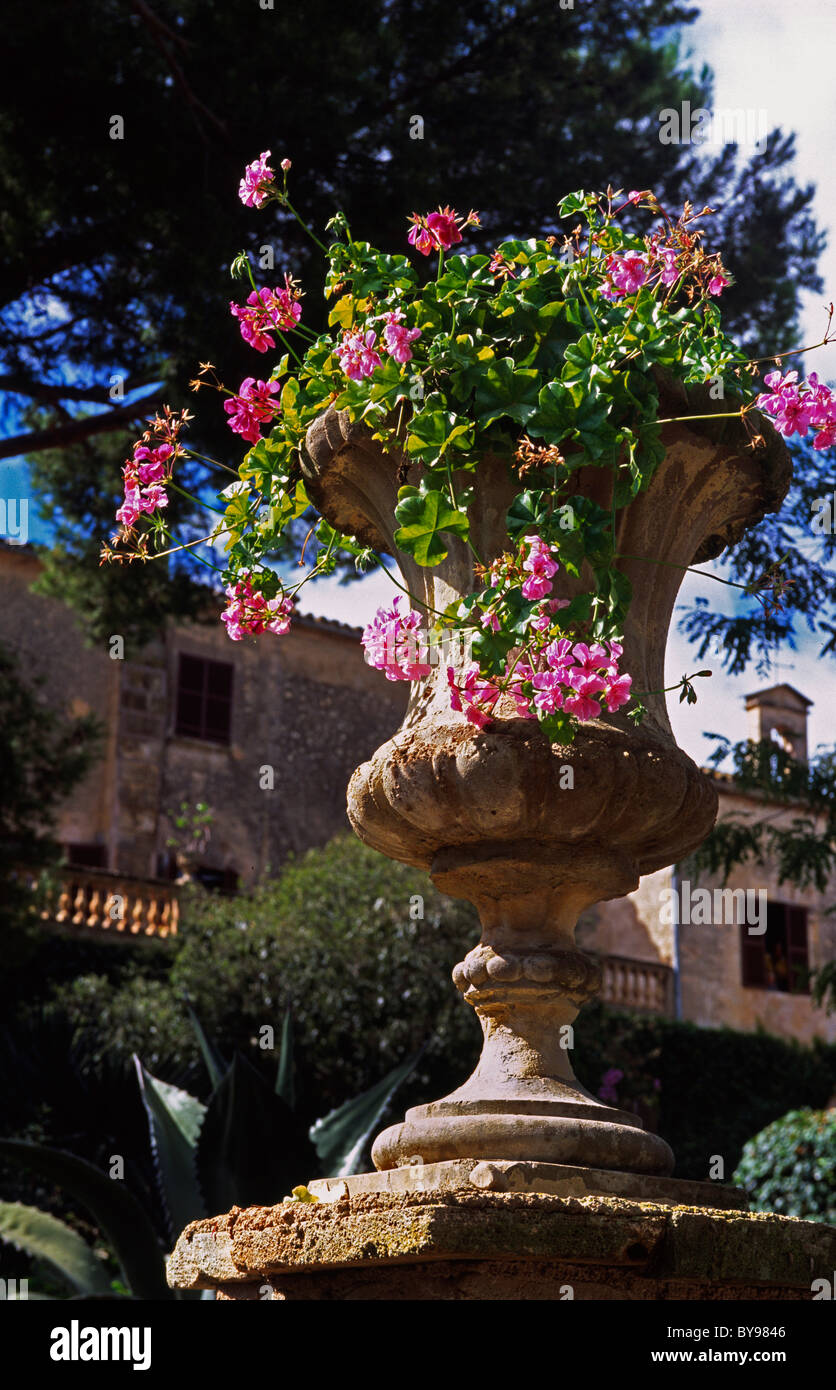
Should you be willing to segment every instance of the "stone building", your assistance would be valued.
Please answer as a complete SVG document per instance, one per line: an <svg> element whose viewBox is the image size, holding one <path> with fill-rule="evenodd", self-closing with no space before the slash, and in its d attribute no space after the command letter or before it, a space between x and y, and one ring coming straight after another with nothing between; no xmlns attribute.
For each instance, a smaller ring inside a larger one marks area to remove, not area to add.
<svg viewBox="0 0 836 1390"><path fill-rule="evenodd" d="M599 905L579 926L578 940L589 949L643 963L648 974L632 965L637 993L646 992L646 1000L635 1001L704 1026L727 1026L747 1031L758 1029L809 1043L814 1037L836 1041L836 1017L813 1005L807 973L836 958L836 914L826 912L834 897L779 881L775 866L750 863L734 868L726 884L703 875L698 881L683 870L668 868L643 878L637 890L624 899ZM812 702L790 685L781 684L746 697L751 740L775 739L799 760L807 759L807 712ZM764 803L738 790L729 774L713 773L719 793L719 817L757 820L765 814ZM802 811L800 807L770 808L769 816L777 825L789 825Z"/></svg>
<svg viewBox="0 0 836 1390"><path fill-rule="evenodd" d="M231 642L213 609L212 622L168 626L144 650L112 656L110 647L88 648L73 614L59 601L29 591L40 565L32 547L1 545L0 550L0 642L16 652L26 679L42 676L48 696L70 714L94 713L104 726L102 757L65 803L57 830L69 863L143 879L163 878L172 872L172 818L183 804L207 803L212 815L208 843L194 855L198 876L209 885L228 888L248 885L293 853L323 843L346 826L345 791L351 773L400 723L406 705L407 687L387 681L365 663L357 629L333 622L297 615L289 634Z"/></svg>

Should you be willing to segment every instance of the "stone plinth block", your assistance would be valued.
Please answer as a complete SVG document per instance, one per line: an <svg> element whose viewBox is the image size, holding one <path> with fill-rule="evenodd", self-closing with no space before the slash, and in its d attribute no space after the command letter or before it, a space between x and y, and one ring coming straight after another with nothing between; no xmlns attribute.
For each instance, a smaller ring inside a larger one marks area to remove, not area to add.
<svg viewBox="0 0 836 1390"><path fill-rule="evenodd" d="M235 1300L642 1300L810 1300L812 1280L831 1276L836 1264L836 1228L776 1215L671 1205L604 1196L562 1197L532 1192L367 1193L314 1204L291 1202L268 1208L233 1209L227 1215L190 1224L181 1236L168 1264L168 1281L172 1287L216 1290L220 1298Z"/></svg>

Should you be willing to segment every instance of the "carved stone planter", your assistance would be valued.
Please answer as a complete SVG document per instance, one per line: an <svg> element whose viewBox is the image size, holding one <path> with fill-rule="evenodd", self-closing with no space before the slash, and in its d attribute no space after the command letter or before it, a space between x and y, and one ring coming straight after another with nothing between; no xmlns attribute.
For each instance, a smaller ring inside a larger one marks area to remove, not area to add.
<svg viewBox="0 0 836 1390"><path fill-rule="evenodd" d="M440 667L414 691L403 726L353 775L347 796L350 820L360 838L386 855L427 870L440 890L475 903L483 926L482 939L452 973L455 984L477 1011L484 1033L483 1053L474 1074L451 1096L413 1110L377 1138L372 1155L378 1170L467 1159L578 1166L648 1175L670 1174L674 1157L664 1140L644 1131L637 1117L599 1102L573 1077L566 1027L599 987L599 966L574 945L574 925L584 908L633 891L641 876L674 862L700 844L714 823L718 801L710 783L674 742L662 693L641 696L648 712L638 729L621 713L585 724L570 747L551 747L537 724L500 705L496 723L480 732L450 708L445 671ZM791 467L782 440L764 423L765 445L753 451L741 422L726 419L664 425L665 458L648 489L617 515L617 547L634 594L624 636L623 669L632 673L634 691L662 691L666 636L685 566L712 558L779 504L788 489ZM469 550L451 537L447 560L433 570L421 568L393 544L398 486L418 482L419 470L373 442L364 427L331 410L310 428L303 470L310 495L332 525L397 558L407 589L437 611L475 587ZM509 547L504 518L516 488L504 461L487 457L479 467L471 518L475 545L486 564ZM698 390L664 382L661 416L706 415L729 409ZM607 470L585 469L573 477L573 489L608 507L613 475ZM569 598L586 586L558 572L554 594Z"/></svg>
<svg viewBox="0 0 836 1390"><path fill-rule="evenodd" d="M378 1172L310 1183L318 1203L240 1210L186 1227L169 1262L168 1281L177 1288L212 1288L224 1299L563 1299L724 1299L809 1299L812 1279L831 1272L836 1230L738 1209L746 1197L733 1187L668 1178L674 1156L661 1138L646 1133L637 1117L602 1104L576 1082L561 1031L598 987L598 966L573 945L574 922L586 906L633 890L640 875L667 865L700 843L714 821L717 800L712 786L674 743L662 694L643 697L648 713L640 729L618 714L585 724L571 747L550 747L537 725L501 708L495 725L478 732L450 708L443 670L415 689L402 729L356 772L349 787L349 815L360 838L389 856L427 869L440 889L478 905L483 938L454 970L454 982L478 1013L484 1032L483 1054L473 1075L450 1097L409 1111L404 1121L380 1134L372 1152ZM635 586L622 659L637 691L662 689L665 640L684 565L709 559L782 501L791 467L783 442L766 426L766 445L754 453L739 422L710 420L665 426L666 456L648 491L618 515L618 547L625 571ZM333 525L398 558L408 588L439 611L474 584L467 553L454 540L442 569L422 570L393 547L394 509L399 482L416 479L403 460L383 453L363 429L331 410L308 433L305 471L309 492ZM513 486L501 462L485 458L477 482L476 546L487 562L507 547L503 523ZM666 387L662 415L715 413L706 393ZM573 487L606 505L611 475L587 469ZM569 598L573 587L559 573L555 590Z"/></svg>

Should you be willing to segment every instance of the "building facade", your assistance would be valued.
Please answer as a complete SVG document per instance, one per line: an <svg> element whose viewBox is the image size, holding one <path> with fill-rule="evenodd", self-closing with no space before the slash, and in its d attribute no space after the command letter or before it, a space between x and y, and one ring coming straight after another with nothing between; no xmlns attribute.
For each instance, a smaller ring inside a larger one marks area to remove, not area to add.
<svg viewBox="0 0 836 1390"><path fill-rule="evenodd" d="M57 832L69 863L150 880L173 875L177 853L167 841L188 839L174 824L179 813L205 803L211 816L206 843L187 850L199 877L211 887L245 887L282 864L287 855L323 843L346 826L345 792L351 774L401 723L408 693L404 685L389 682L365 663L357 628L297 615L289 634L231 642L219 621L166 626L157 639L135 653L113 641L100 648L87 647L73 614L60 601L30 592L39 570L38 554L26 546L0 548L0 641L17 655L24 679L43 678L45 694L67 714L95 714L104 728L102 756L62 808Z"/></svg>
<svg viewBox="0 0 836 1390"><path fill-rule="evenodd" d="M733 869L727 883L704 875L697 880L684 869L667 868L642 879L636 892L586 914L577 932L582 945L606 955L616 954L670 972L666 1005L670 1013L703 1026L759 1030L809 1043L814 1037L836 1042L836 1016L813 1004L808 974L836 957L836 914L828 912L834 895L780 881L775 865L748 862ZM807 759L807 712L812 702L789 685L783 684L747 696L751 740L774 739L797 759ZM728 775L713 773L719 793L719 818L756 821L767 815L774 824L788 826L803 810L795 806L777 808L742 792Z"/></svg>

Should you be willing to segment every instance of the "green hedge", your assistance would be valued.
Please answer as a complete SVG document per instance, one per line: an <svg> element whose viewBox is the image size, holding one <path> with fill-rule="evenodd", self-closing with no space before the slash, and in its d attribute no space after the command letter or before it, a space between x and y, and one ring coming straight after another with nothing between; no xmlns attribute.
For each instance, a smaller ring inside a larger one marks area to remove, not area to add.
<svg viewBox="0 0 836 1390"><path fill-rule="evenodd" d="M765 1033L743 1033L728 1028L706 1029L690 1023L624 1013L593 1004L582 1011L575 1029L575 1068L580 1080L596 1095L609 1068L624 1072L615 1089L619 1104L638 1110L675 1150L677 1176L707 1181L715 1155L723 1159L725 1181L730 1181L747 1140L787 1112L802 1107L822 1109L836 1090L836 1044L815 1043L809 1047Z"/></svg>

